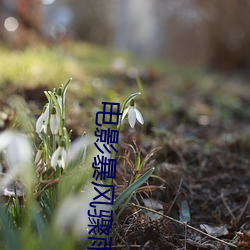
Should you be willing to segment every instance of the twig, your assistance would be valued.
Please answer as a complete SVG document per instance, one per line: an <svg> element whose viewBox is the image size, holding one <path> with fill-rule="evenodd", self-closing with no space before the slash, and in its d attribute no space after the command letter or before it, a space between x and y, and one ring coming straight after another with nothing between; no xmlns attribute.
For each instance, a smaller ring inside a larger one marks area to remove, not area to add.
<svg viewBox="0 0 250 250"><path fill-rule="evenodd" d="M248 197L244 207L241 212L237 217L237 219L236 217L234 221L233 221L235 226L237 226L238 222L239 223L247 209L249 205L250 201L250 194L248 194Z"/></svg>
<svg viewBox="0 0 250 250"><path fill-rule="evenodd" d="M171 212L172 208L175 203L178 196L179 195L182 184L182 179L181 179L179 184L178 189L174 198L166 214L169 214Z"/></svg>
<svg viewBox="0 0 250 250"><path fill-rule="evenodd" d="M233 213L229 206L228 205L226 201L224 196L224 192L222 191L220 196L221 196L222 201L224 205L233 219L234 222L236 219L236 218Z"/></svg>
<svg viewBox="0 0 250 250"><path fill-rule="evenodd" d="M217 238L206 233L200 230L189 225L185 222L182 222L172 218L172 217L165 215L152 209L139 205L137 205L133 203L129 204L128 205L132 206L149 211L162 216L170 220L187 227L188 228L198 232L212 239L220 242L229 246L233 248L237 248L237 246L233 244Z"/></svg>
<svg viewBox="0 0 250 250"><path fill-rule="evenodd" d="M111 248L123 248L128 246L125 245L114 245L116 246L111 246ZM130 245L130 247L136 248L140 248L143 246L139 245Z"/></svg>
<svg viewBox="0 0 250 250"><path fill-rule="evenodd" d="M184 222L185 230L185 234L184 247L185 250L187 249L187 222Z"/></svg>

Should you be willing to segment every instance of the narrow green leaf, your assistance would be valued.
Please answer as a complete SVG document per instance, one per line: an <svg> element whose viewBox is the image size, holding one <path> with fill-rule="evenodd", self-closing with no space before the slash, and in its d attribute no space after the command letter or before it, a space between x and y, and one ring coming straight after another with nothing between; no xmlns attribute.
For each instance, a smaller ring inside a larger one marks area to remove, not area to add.
<svg viewBox="0 0 250 250"><path fill-rule="evenodd" d="M72 80L72 79L71 77L63 87L62 91L62 95L65 95L69 84Z"/></svg>
<svg viewBox="0 0 250 250"><path fill-rule="evenodd" d="M116 215L113 221L113 224L117 223L116 222L119 218L121 214L124 210L126 207L126 206L132 197L133 195L133 193L131 193L127 199L124 203L124 204Z"/></svg>
<svg viewBox="0 0 250 250"><path fill-rule="evenodd" d="M183 222L190 222L191 218L189 206L187 200L183 200L181 203L181 207L179 212L180 214L180 221Z"/></svg>
<svg viewBox="0 0 250 250"><path fill-rule="evenodd" d="M141 166L141 161L140 152L138 152L136 159L136 167L135 170L137 174L140 170L142 165Z"/></svg>
<svg viewBox="0 0 250 250"><path fill-rule="evenodd" d="M4 210L0 209L0 229L1 227L4 235L6 245L6 249L9 250L21 250L21 247L18 236L16 232L13 227L12 228L8 220L8 214L2 211Z"/></svg>
<svg viewBox="0 0 250 250"><path fill-rule="evenodd" d="M34 211L33 219L37 229L38 233L38 234L40 237L44 236L45 230L45 224L41 214L38 211Z"/></svg>
<svg viewBox="0 0 250 250"><path fill-rule="evenodd" d="M123 201L129 196L138 188L144 183L146 182L149 177L150 177L154 170L154 168L152 168L149 170L143 175L139 178L132 184L121 193L115 201L113 207L114 210L116 210Z"/></svg>

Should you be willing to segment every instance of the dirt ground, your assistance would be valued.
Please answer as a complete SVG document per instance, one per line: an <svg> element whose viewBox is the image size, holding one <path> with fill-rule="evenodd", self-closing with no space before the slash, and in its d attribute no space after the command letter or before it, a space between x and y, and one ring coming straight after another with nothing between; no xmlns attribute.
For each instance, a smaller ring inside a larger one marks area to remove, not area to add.
<svg viewBox="0 0 250 250"><path fill-rule="evenodd" d="M219 87L215 84L209 90L205 83L203 87L194 82L183 83L177 86L166 78L147 86L148 103L152 108L157 122L153 125L147 122L146 136L139 136L140 128L135 132L130 130L126 132L121 140L123 155L118 175L117 182L124 185L124 180L129 181L134 172L133 165L130 161L133 154L128 145L135 145L135 140L139 151L146 157L155 149L159 147L145 168L155 167L154 177L150 179L147 186L135 195L121 216L115 232L115 238L114 249L148 249L152 250L161 249L188 249L192 250L211 249L235 249L230 243L240 249L249 248L249 234L239 237L236 232L249 232L250 228L250 135L249 116L250 98L246 93L250 91L248 83L232 84L232 80L224 79ZM155 214L133 204L151 208L180 221L188 220L187 224L206 233L224 241L224 243L203 234L160 215ZM172 109L164 115L162 104L170 105L177 95L181 101L177 109ZM231 103L231 101L241 103L238 107Z"/></svg>
<svg viewBox="0 0 250 250"><path fill-rule="evenodd" d="M233 83L227 78L223 80L223 84L214 82L210 78L203 79L201 83L197 80L181 80L176 77L167 76L163 78L148 79L144 87L146 100L146 104L139 100L138 107L143 107L145 126L136 125L136 130L126 128L121 131L119 147L119 153L116 183L117 196L132 180L136 176L133 150L140 153L142 159L148 156L148 160L141 170L141 174L151 167L155 167L155 172L146 185L138 189L119 218L114 230L112 249L172 250L177 249L201 250L206 249L236 249L230 245L250 247L250 236L237 236L236 232L250 231L250 103L250 85L246 83ZM25 97L31 109L41 108L43 101L43 90L39 89L32 89L12 90ZM69 125L77 131L80 123L78 115L72 115L71 120L76 119ZM213 239L189 227L190 226L200 230L221 240ZM156 214L144 209L140 205L154 210L163 215ZM183 223L183 225L162 215L168 216ZM114 76L104 76L109 82ZM155 153L149 157L151 152Z"/></svg>

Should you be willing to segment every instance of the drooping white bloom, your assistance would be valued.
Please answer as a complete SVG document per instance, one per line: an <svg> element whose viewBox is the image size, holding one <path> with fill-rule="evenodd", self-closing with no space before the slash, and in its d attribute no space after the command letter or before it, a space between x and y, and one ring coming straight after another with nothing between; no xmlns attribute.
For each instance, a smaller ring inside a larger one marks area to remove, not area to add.
<svg viewBox="0 0 250 250"><path fill-rule="evenodd" d="M36 132L39 133L43 131L45 134L47 131L47 126L49 118L49 105L48 103L45 109L41 115L38 119L36 125Z"/></svg>
<svg viewBox="0 0 250 250"><path fill-rule="evenodd" d="M92 215L97 215L101 212L97 210L109 211L111 210L111 206L103 204L99 204L99 209L95 209L89 206L93 199L97 194L92 185L93 184L88 184L88 187L84 187L80 194L70 194L62 203L58 208L56 212L54 223L56 230L66 233L71 233L79 239L84 240L89 236L88 232L92 228L87 225L90 224L88 213ZM104 203L106 198L100 197L100 201ZM102 192L106 191L104 188Z"/></svg>
<svg viewBox="0 0 250 250"><path fill-rule="evenodd" d="M135 106L134 100L132 99L130 103L130 106L124 110L122 117L122 121L124 119L127 114L128 114L128 120L131 127L134 128L136 121L137 120L142 124L144 124L144 120L141 113L140 112Z"/></svg>
<svg viewBox="0 0 250 250"><path fill-rule="evenodd" d="M43 146L44 145L40 144L35 157L35 164L38 164L39 165L41 161L43 153Z"/></svg>
<svg viewBox="0 0 250 250"><path fill-rule="evenodd" d="M28 187L31 183L33 178L32 165L32 155L33 157L32 148L30 142L27 137L23 134L15 132L8 130L0 133L0 152L3 156L7 165L7 172L4 179L1 179L1 184L0 188L1 188L7 185L19 176L20 176Z"/></svg>
<svg viewBox="0 0 250 250"><path fill-rule="evenodd" d="M62 96L58 95L57 98L57 100L59 104L61 110L62 112Z"/></svg>
<svg viewBox="0 0 250 250"><path fill-rule="evenodd" d="M52 155L51 160L51 165L53 168L57 168L55 167L58 166L63 169L65 168L67 157L67 153L64 147L65 146L60 145L59 146L54 152Z"/></svg>
<svg viewBox="0 0 250 250"><path fill-rule="evenodd" d="M52 134L55 135L58 133L59 129L60 122L59 121L58 113L55 107L53 107L52 110L50 118L50 129Z"/></svg>

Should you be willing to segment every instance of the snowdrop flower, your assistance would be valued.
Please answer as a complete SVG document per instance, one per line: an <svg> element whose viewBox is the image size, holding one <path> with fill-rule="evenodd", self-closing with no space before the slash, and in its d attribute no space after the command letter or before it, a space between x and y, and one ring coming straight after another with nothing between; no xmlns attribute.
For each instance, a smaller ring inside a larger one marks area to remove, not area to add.
<svg viewBox="0 0 250 250"><path fill-rule="evenodd" d="M124 119L127 114L128 114L128 120L131 127L134 128L136 120L136 119L142 124L144 124L144 120L141 113L140 112L135 106L134 100L133 98L130 102L130 106L124 110L122 117L122 121Z"/></svg>
<svg viewBox="0 0 250 250"><path fill-rule="evenodd" d="M67 157L67 153L64 147L63 143L62 142L54 152L52 155L51 160L51 165L55 170L56 166L58 166L63 169L65 168Z"/></svg>
<svg viewBox="0 0 250 250"><path fill-rule="evenodd" d="M42 157L43 153L43 147L42 143L40 144L35 157L35 163L39 165L41 162Z"/></svg>
<svg viewBox="0 0 250 250"><path fill-rule="evenodd" d="M56 95L58 103L60 107L60 108L62 112L62 88L60 87L57 92L57 95Z"/></svg>
<svg viewBox="0 0 250 250"><path fill-rule="evenodd" d="M59 231L66 233L71 233L81 240L85 240L89 236L88 232L92 229L88 227L89 222L88 212L91 214L95 214L95 209L89 206L90 202L92 202L94 197L96 196L96 192L91 184L87 184L82 191L78 194L71 194L63 200L62 204L58 208L55 218L54 224ZM109 205L105 205L101 204L99 208L102 210L110 211L111 207ZM105 202L105 198L100 198L102 202ZM97 212L98 215L98 211Z"/></svg>
<svg viewBox="0 0 250 250"><path fill-rule="evenodd" d="M15 132L8 130L0 133L0 152L2 152L8 168L5 176L3 180L1 179L1 188L6 186L16 178L21 177L27 186L30 186L33 180L32 163L32 155L33 157L32 148L30 142L27 137L23 134Z"/></svg>
<svg viewBox="0 0 250 250"><path fill-rule="evenodd" d="M52 110L50 118L50 129L52 134L55 135L58 133L59 129L59 124L60 126L59 120L58 113L55 107L53 107Z"/></svg>
<svg viewBox="0 0 250 250"><path fill-rule="evenodd" d="M47 104L44 109L42 114L41 115L38 119L36 125L36 132L39 133L43 131L45 134L47 131L47 127L49 116L49 104Z"/></svg>

